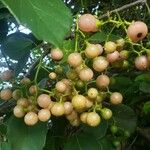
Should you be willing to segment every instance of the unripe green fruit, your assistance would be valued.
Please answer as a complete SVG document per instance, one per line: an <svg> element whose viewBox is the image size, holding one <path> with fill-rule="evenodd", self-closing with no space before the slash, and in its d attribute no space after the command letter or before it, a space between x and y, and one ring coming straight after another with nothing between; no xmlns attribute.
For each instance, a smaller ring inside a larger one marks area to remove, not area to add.
<svg viewBox="0 0 150 150"><path fill-rule="evenodd" d="M107 108L103 108L101 111L101 113L102 117L106 120L109 120L112 116L112 111L111 110Z"/></svg>
<svg viewBox="0 0 150 150"><path fill-rule="evenodd" d="M55 73L58 74L62 74L64 70L63 69L62 67L58 65L58 66L55 67Z"/></svg>
<svg viewBox="0 0 150 150"><path fill-rule="evenodd" d="M118 130L118 127L114 125L113 124L110 128L111 132L114 134L116 134Z"/></svg>

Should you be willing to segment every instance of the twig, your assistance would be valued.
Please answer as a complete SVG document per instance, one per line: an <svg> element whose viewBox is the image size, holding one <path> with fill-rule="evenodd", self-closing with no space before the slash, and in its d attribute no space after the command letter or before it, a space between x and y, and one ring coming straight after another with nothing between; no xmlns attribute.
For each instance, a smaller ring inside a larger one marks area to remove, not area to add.
<svg viewBox="0 0 150 150"><path fill-rule="evenodd" d="M147 3L147 0L137 0L137 1L130 3L118 8L111 11L105 14L101 15L98 19L101 19L107 17L113 13L121 11L125 9L127 9L133 6L137 5L141 3Z"/></svg>

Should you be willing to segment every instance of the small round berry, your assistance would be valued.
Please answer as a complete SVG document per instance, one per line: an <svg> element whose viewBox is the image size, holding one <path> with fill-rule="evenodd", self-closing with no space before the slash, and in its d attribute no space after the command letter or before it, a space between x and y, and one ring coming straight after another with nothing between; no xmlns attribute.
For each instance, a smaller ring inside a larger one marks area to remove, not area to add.
<svg viewBox="0 0 150 150"><path fill-rule="evenodd" d="M73 121L74 120L78 117L77 112L73 110L71 113L72 114L66 115L66 117L69 121Z"/></svg>
<svg viewBox="0 0 150 150"><path fill-rule="evenodd" d="M17 105L24 107L22 108L25 108L29 106L29 101L25 98L20 98L19 100L18 98Z"/></svg>
<svg viewBox="0 0 150 150"><path fill-rule="evenodd" d="M102 117L106 120L109 120L112 116L112 111L111 110L107 108L103 108L101 111L101 113Z"/></svg>
<svg viewBox="0 0 150 150"><path fill-rule="evenodd" d="M21 99L22 92L18 89L17 89L13 91L12 96L13 99L18 100L20 97Z"/></svg>
<svg viewBox="0 0 150 150"><path fill-rule="evenodd" d="M92 107L93 105L93 98L92 100L87 97L86 98L86 106L85 106L87 109Z"/></svg>
<svg viewBox="0 0 150 150"><path fill-rule="evenodd" d="M85 84L84 81L79 80L75 82L77 83L75 84L77 89L81 89L84 88Z"/></svg>
<svg viewBox="0 0 150 150"><path fill-rule="evenodd" d="M128 59L129 55L129 51L125 50L122 50L120 53L120 58L124 60L127 59Z"/></svg>
<svg viewBox="0 0 150 150"><path fill-rule="evenodd" d="M66 91L67 87L65 83L61 81L60 81L56 83L55 87L58 92L63 93Z"/></svg>
<svg viewBox="0 0 150 150"><path fill-rule="evenodd" d="M118 140L113 140L113 144L115 147L119 147L120 145L120 141Z"/></svg>
<svg viewBox="0 0 150 150"><path fill-rule="evenodd" d="M32 82L31 81L29 78L25 77L19 82L23 85L28 85Z"/></svg>
<svg viewBox="0 0 150 150"><path fill-rule="evenodd" d="M52 106L51 111L52 115L56 116L60 116L64 115L65 111L64 105L61 103L55 103L53 107Z"/></svg>
<svg viewBox="0 0 150 150"><path fill-rule="evenodd" d="M83 68L84 68L82 64L78 66L75 68L75 70L77 73L78 75Z"/></svg>
<svg viewBox="0 0 150 150"><path fill-rule="evenodd" d="M58 74L62 74L64 70L62 69L64 68L59 65L58 65L56 66L55 67L55 73Z"/></svg>
<svg viewBox="0 0 150 150"><path fill-rule="evenodd" d="M106 68L107 68L109 64L105 57L101 56L100 56L96 58L95 58L93 62L93 67L95 71L100 72L104 72L102 71L106 70Z"/></svg>
<svg viewBox="0 0 150 150"><path fill-rule="evenodd" d="M118 130L118 127L115 125L113 125L110 127L110 131L114 134L116 134Z"/></svg>
<svg viewBox="0 0 150 150"><path fill-rule="evenodd" d="M38 89L36 85L32 85L29 89L29 93L33 95L37 93L38 91Z"/></svg>
<svg viewBox="0 0 150 150"><path fill-rule="evenodd" d="M56 102L50 101L50 103L48 107L48 108L50 111L52 107L53 107L55 103Z"/></svg>
<svg viewBox="0 0 150 150"><path fill-rule="evenodd" d="M148 68L148 61L146 56L138 56L135 60L135 65L138 70L144 70Z"/></svg>
<svg viewBox="0 0 150 150"><path fill-rule="evenodd" d="M113 41L109 41L105 43L104 48L105 52L107 53L111 53L115 51L116 51L117 47L116 43L112 42Z"/></svg>
<svg viewBox="0 0 150 150"><path fill-rule="evenodd" d="M99 115L95 112L92 112L88 113L87 117L87 121L86 119L88 125L94 127L99 125L101 121L101 119Z"/></svg>
<svg viewBox="0 0 150 150"><path fill-rule="evenodd" d="M92 70L89 68L84 68L80 71L79 76L82 81L88 81L92 80L93 76L94 75Z"/></svg>
<svg viewBox="0 0 150 150"><path fill-rule="evenodd" d="M13 75L13 74L12 70L8 70L4 71L2 74L1 72L0 79L3 81L8 81L12 79Z"/></svg>
<svg viewBox="0 0 150 150"><path fill-rule="evenodd" d="M87 121L88 112L85 112L81 114L80 117L81 122L85 123L86 125Z"/></svg>
<svg viewBox="0 0 150 150"><path fill-rule="evenodd" d="M146 24L144 22L140 21L135 21L137 22L134 22L128 27L127 32L128 37L134 42L137 42L141 40L146 37L146 36L148 32L148 28Z"/></svg>
<svg viewBox="0 0 150 150"><path fill-rule="evenodd" d="M37 102L39 106L43 108L47 108L50 104L51 103L51 99L49 95L45 94L43 94L39 95L39 97L37 98Z"/></svg>
<svg viewBox="0 0 150 150"><path fill-rule="evenodd" d="M73 126L78 127L80 125L80 121L79 118L77 118L75 119L70 121L70 124Z"/></svg>
<svg viewBox="0 0 150 150"><path fill-rule="evenodd" d="M83 14L85 15L81 15L78 20L78 25L80 30L86 32L96 32L98 29L97 24L97 20L93 15L89 14Z"/></svg>
<svg viewBox="0 0 150 150"><path fill-rule="evenodd" d="M50 74L49 72L49 78L53 80L56 79L57 76L55 72L51 72Z"/></svg>
<svg viewBox="0 0 150 150"><path fill-rule="evenodd" d="M71 53L68 57L68 62L70 66L75 67L76 67L82 64L82 58L80 53L74 52L76 53Z"/></svg>
<svg viewBox="0 0 150 150"><path fill-rule="evenodd" d="M38 113L38 118L40 121L45 122L49 120L51 116L51 114L49 110L47 109L41 109Z"/></svg>
<svg viewBox="0 0 150 150"><path fill-rule="evenodd" d="M87 92L89 98L93 99L97 97L98 93L97 89L95 88L90 88Z"/></svg>
<svg viewBox="0 0 150 150"><path fill-rule="evenodd" d="M123 98L122 94L118 92L115 92L111 94L110 98L110 102L115 105L121 104L123 99Z"/></svg>
<svg viewBox="0 0 150 150"><path fill-rule="evenodd" d="M35 125L38 121L38 115L34 112L29 112L25 115L24 120L25 124L29 126L31 126Z"/></svg>
<svg viewBox="0 0 150 150"><path fill-rule="evenodd" d="M127 130L124 131L124 136L127 138L131 137L130 136L130 132Z"/></svg>
<svg viewBox="0 0 150 150"><path fill-rule="evenodd" d="M69 70L66 74L67 78L71 80L75 80L78 76L75 70Z"/></svg>
<svg viewBox="0 0 150 150"><path fill-rule="evenodd" d="M9 89L3 89L3 91L2 89L0 93L0 97L2 100L6 100L6 101L11 99L12 97L12 91Z"/></svg>
<svg viewBox="0 0 150 150"><path fill-rule="evenodd" d="M18 105L14 107L13 112L14 116L16 116L18 118L22 118L25 114L24 110L23 112L23 107L19 105Z"/></svg>
<svg viewBox="0 0 150 150"><path fill-rule="evenodd" d="M77 110L81 110L85 108L86 106L86 98L82 95L75 95L72 99L72 103L73 107Z"/></svg>
<svg viewBox="0 0 150 150"><path fill-rule="evenodd" d="M73 107L71 102L65 102L64 104L65 114L67 115L71 114L72 110L73 112Z"/></svg>
<svg viewBox="0 0 150 150"><path fill-rule="evenodd" d="M58 48L54 48L56 49L52 49L50 54L52 59L58 61L62 59L63 57L63 52Z"/></svg>
<svg viewBox="0 0 150 150"><path fill-rule="evenodd" d="M119 60L120 55L118 51L114 51L114 52L107 54L107 61L111 63L115 62L115 61Z"/></svg>
<svg viewBox="0 0 150 150"><path fill-rule="evenodd" d="M124 45L125 45L125 41L122 37L120 40L119 38L116 42L117 46L117 50L122 50Z"/></svg>
<svg viewBox="0 0 150 150"><path fill-rule="evenodd" d="M105 88L109 86L110 82L110 80L108 76L106 75L101 75L97 77L96 81L96 85L100 88Z"/></svg>

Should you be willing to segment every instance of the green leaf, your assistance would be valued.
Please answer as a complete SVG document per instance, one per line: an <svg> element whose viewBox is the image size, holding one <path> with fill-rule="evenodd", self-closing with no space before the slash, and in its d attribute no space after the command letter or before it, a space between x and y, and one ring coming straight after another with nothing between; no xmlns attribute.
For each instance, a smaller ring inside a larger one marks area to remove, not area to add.
<svg viewBox="0 0 150 150"><path fill-rule="evenodd" d="M45 88L48 80L48 78L44 78L38 83L38 87L41 88Z"/></svg>
<svg viewBox="0 0 150 150"><path fill-rule="evenodd" d="M20 23L31 30L32 30L33 33L38 39L46 41L51 43L58 47L62 44L63 40L68 32L69 32L72 22L72 18L71 14L69 10L64 4L61 0L42 0L44 1L38 0L25 0L27 1L21 0L12 0L14 1L6 0L2 0L2 1L8 8Z"/></svg>
<svg viewBox="0 0 150 150"><path fill-rule="evenodd" d="M10 144L11 143L5 142L1 142L0 145L0 150L12 150Z"/></svg>
<svg viewBox="0 0 150 150"><path fill-rule="evenodd" d="M149 101L145 103L143 107L143 109L146 114L150 113L150 101Z"/></svg>
<svg viewBox="0 0 150 150"><path fill-rule="evenodd" d="M3 45L3 49L2 49L4 53L10 57L11 59L18 60L27 53L31 52L30 51L34 46L33 42L25 36L28 36L23 33L15 33L9 36L8 37L4 42Z"/></svg>
<svg viewBox="0 0 150 150"><path fill-rule="evenodd" d="M11 150L42 150L45 144L46 137L47 131L47 124L43 123L39 123L36 125L31 127L26 125L22 119L16 119L15 117L11 117L8 123L8 138L11 145Z"/></svg>
<svg viewBox="0 0 150 150"><path fill-rule="evenodd" d="M100 125L96 127L91 127L86 125L82 126L85 128L83 130L84 132L94 136L98 138L100 138L104 137L107 131L108 126L108 122L104 120L103 119Z"/></svg>
<svg viewBox="0 0 150 150"><path fill-rule="evenodd" d="M120 38L120 37L117 36L112 34L110 35L109 34L110 33L108 33L101 31L102 32L98 32L92 35L88 40L92 42L103 42L107 40L115 41L116 40ZM110 36L108 37L108 34Z"/></svg>
<svg viewBox="0 0 150 150"><path fill-rule="evenodd" d="M136 81L150 81L150 73L145 73L147 74L142 74L136 77L135 80Z"/></svg>
<svg viewBox="0 0 150 150"><path fill-rule="evenodd" d="M142 82L140 85L139 89L141 89L139 90L145 93L149 93L150 95L150 82Z"/></svg>
<svg viewBox="0 0 150 150"><path fill-rule="evenodd" d="M112 108L113 114L113 118L116 124L116 125L129 131L129 132L133 132L135 130L137 121L137 118L133 110L129 107L125 105L121 104L122 105L112 106L111 110Z"/></svg>
<svg viewBox="0 0 150 150"><path fill-rule="evenodd" d="M47 135L46 143L44 149L42 150L56 150L55 143L56 141L54 137L50 136ZM57 142L57 144L58 144L58 143Z"/></svg>
<svg viewBox="0 0 150 150"><path fill-rule="evenodd" d="M4 124L0 124L0 134L5 135L7 131L7 126Z"/></svg>

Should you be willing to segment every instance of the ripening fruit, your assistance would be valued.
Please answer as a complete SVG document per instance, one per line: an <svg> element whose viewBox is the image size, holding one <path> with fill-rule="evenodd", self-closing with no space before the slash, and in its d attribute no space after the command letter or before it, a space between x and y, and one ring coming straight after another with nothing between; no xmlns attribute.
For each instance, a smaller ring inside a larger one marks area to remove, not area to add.
<svg viewBox="0 0 150 150"><path fill-rule="evenodd" d="M55 72L51 72L50 74L49 72L49 78L53 80L56 79L57 76Z"/></svg>
<svg viewBox="0 0 150 150"><path fill-rule="evenodd" d="M80 53L74 52L76 53L71 53L68 57L68 62L70 66L75 67L76 67L82 64L82 58Z"/></svg>
<svg viewBox="0 0 150 150"><path fill-rule="evenodd" d="M40 121L45 122L49 120L51 116L51 114L49 110L47 109L41 109L38 113L38 118Z"/></svg>
<svg viewBox="0 0 150 150"><path fill-rule="evenodd" d="M24 120L25 124L29 126L31 126L35 125L38 121L38 115L34 112L29 112L25 115Z"/></svg>
<svg viewBox="0 0 150 150"><path fill-rule="evenodd" d="M47 108L50 104L51 103L51 99L49 95L45 94L43 94L39 95L39 97L37 98L37 102L39 106L43 108Z"/></svg>
<svg viewBox="0 0 150 150"><path fill-rule="evenodd" d="M80 30L86 32L96 32L98 29L97 23L98 21L93 15L89 14L83 14L85 15L81 15L78 20L78 25Z"/></svg>
<svg viewBox="0 0 150 150"><path fill-rule="evenodd" d="M65 78L61 80L67 87L70 87L72 84L71 80Z"/></svg>
<svg viewBox="0 0 150 150"><path fill-rule="evenodd" d="M93 67L95 71L100 72L104 72L102 71L106 70L106 68L107 68L109 64L105 57L101 56L98 57L93 60Z"/></svg>
<svg viewBox="0 0 150 150"><path fill-rule="evenodd" d="M118 92L115 92L111 94L110 98L110 102L115 105L121 104L123 99L123 98L122 94Z"/></svg>
<svg viewBox="0 0 150 150"><path fill-rule="evenodd" d="M78 75L80 72L84 67L82 64L78 66L75 68L75 70L77 73Z"/></svg>
<svg viewBox="0 0 150 150"><path fill-rule="evenodd" d="M87 121L88 112L83 112L80 116L80 118L81 122L85 123L86 125Z"/></svg>
<svg viewBox="0 0 150 150"><path fill-rule="evenodd" d="M8 81L12 79L13 75L13 74L12 70L8 70L4 71L2 74L1 72L0 79L3 81Z"/></svg>
<svg viewBox="0 0 150 150"><path fill-rule="evenodd" d="M97 89L95 88L90 88L87 92L89 98L94 99L97 97L98 93Z"/></svg>
<svg viewBox="0 0 150 150"><path fill-rule="evenodd" d="M92 80L93 76L94 75L92 70L89 68L84 68L80 71L79 76L79 78L83 81L87 81Z"/></svg>
<svg viewBox="0 0 150 150"><path fill-rule="evenodd" d="M12 95L12 91L9 89L3 89L3 91L2 89L0 93L0 97L2 100L6 100L6 101L11 99Z"/></svg>
<svg viewBox="0 0 150 150"><path fill-rule="evenodd" d="M95 112L89 112L87 116L87 120L86 120L88 125L94 127L99 125L101 121L101 119L99 115Z"/></svg>
<svg viewBox="0 0 150 150"><path fill-rule="evenodd" d="M93 105L93 100L95 99L89 99L89 97L86 97L86 103L85 107L88 109L92 107Z"/></svg>
<svg viewBox="0 0 150 150"><path fill-rule="evenodd" d="M14 117L15 116L18 118L22 118L25 114L24 110L23 112L23 107L19 105L16 105L13 110Z"/></svg>
<svg viewBox="0 0 150 150"><path fill-rule="evenodd" d="M64 68L59 65L58 65L56 66L55 67L55 73L58 74L62 74L64 70L62 69Z"/></svg>
<svg viewBox="0 0 150 150"><path fill-rule="evenodd" d="M134 22L128 27L127 32L128 37L134 42L137 42L141 40L146 37L146 36L148 32L148 28L146 24L144 22L140 21L135 21L137 22Z"/></svg>
<svg viewBox="0 0 150 150"><path fill-rule="evenodd" d="M70 123L71 125L76 127L80 125L80 121L79 118L77 118L75 119L70 121Z"/></svg>
<svg viewBox="0 0 150 150"><path fill-rule="evenodd" d="M103 50L103 47L99 44L91 44L89 42L85 50L85 53L88 58L94 58L101 54L102 54Z"/></svg>
<svg viewBox="0 0 150 150"><path fill-rule="evenodd" d="M115 62L115 61L119 60L120 55L118 51L114 51L114 52L107 54L107 61L111 63Z"/></svg>
<svg viewBox="0 0 150 150"><path fill-rule="evenodd" d="M54 60L58 61L62 59L63 57L63 52L58 48L54 48L56 49L52 49L50 55L51 53L51 58Z"/></svg>
<svg viewBox="0 0 150 150"><path fill-rule="evenodd" d="M112 116L112 111L111 110L107 108L103 108L101 111L101 115L105 120L109 120Z"/></svg>
<svg viewBox="0 0 150 150"><path fill-rule="evenodd" d="M25 108L29 106L29 101L25 98L20 98L19 100L18 98L17 105L24 107L22 108Z"/></svg>
<svg viewBox="0 0 150 150"><path fill-rule="evenodd" d="M113 41L109 41L105 43L104 48L105 52L107 53L111 53L115 51L116 51L117 47L116 43L112 42Z"/></svg>
<svg viewBox="0 0 150 150"><path fill-rule="evenodd" d="M74 120L78 117L77 112L73 110L71 113L72 114L66 115L66 118L70 121Z"/></svg>
<svg viewBox="0 0 150 150"><path fill-rule="evenodd" d="M124 45L125 45L125 41L122 37L120 40L119 38L116 42L117 46L117 50L122 50Z"/></svg>
<svg viewBox="0 0 150 150"><path fill-rule="evenodd" d="M71 114L72 110L73 112L73 107L71 102L64 102L65 115L67 115Z"/></svg>
<svg viewBox="0 0 150 150"><path fill-rule="evenodd" d="M29 89L29 93L33 95L37 93L38 91L38 89L36 85L32 85Z"/></svg>
<svg viewBox="0 0 150 150"><path fill-rule="evenodd" d="M144 70L148 68L148 61L146 56L139 56L137 57L136 57L135 61L135 65L138 70Z"/></svg>
<svg viewBox="0 0 150 150"><path fill-rule="evenodd" d="M78 76L75 70L71 69L73 70L69 70L66 74L67 78L73 80L77 78Z"/></svg>
<svg viewBox="0 0 150 150"><path fill-rule="evenodd" d="M124 60L128 58L129 56L129 51L125 50L122 50L120 53L120 58Z"/></svg>
<svg viewBox="0 0 150 150"><path fill-rule="evenodd" d="M86 98L82 95L75 95L72 99L72 103L73 107L77 110L81 110L85 108L86 106Z"/></svg>
<svg viewBox="0 0 150 150"><path fill-rule="evenodd" d="M56 83L55 87L58 92L62 93L66 91L67 87L65 83L61 81L60 81Z"/></svg>
<svg viewBox="0 0 150 150"><path fill-rule="evenodd" d="M25 77L19 82L23 85L28 85L32 82L31 81L29 78Z"/></svg>
<svg viewBox="0 0 150 150"><path fill-rule="evenodd" d="M17 89L13 91L12 96L13 99L18 100L20 97L21 99L22 93L19 89Z"/></svg>
<svg viewBox="0 0 150 150"><path fill-rule="evenodd" d="M75 84L77 89L82 89L85 85L84 81L79 80L75 82L77 83Z"/></svg>
<svg viewBox="0 0 150 150"><path fill-rule="evenodd" d="M48 108L50 111L52 107L53 107L55 103L56 102L50 101L50 103L48 107Z"/></svg>
<svg viewBox="0 0 150 150"><path fill-rule="evenodd" d="M105 88L109 86L110 82L110 80L108 76L106 75L101 75L97 77L96 81L96 85L100 88Z"/></svg>
<svg viewBox="0 0 150 150"><path fill-rule="evenodd" d="M61 103L57 103L59 102L55 103L53 107L52 106L51 111L52 115L56 116L60 116L64 115L65 111L64 105Z"/></svg>

